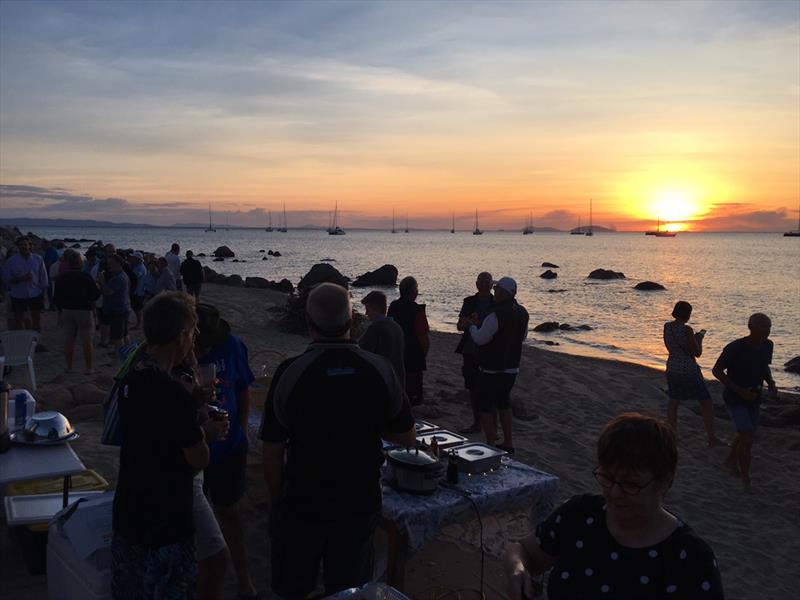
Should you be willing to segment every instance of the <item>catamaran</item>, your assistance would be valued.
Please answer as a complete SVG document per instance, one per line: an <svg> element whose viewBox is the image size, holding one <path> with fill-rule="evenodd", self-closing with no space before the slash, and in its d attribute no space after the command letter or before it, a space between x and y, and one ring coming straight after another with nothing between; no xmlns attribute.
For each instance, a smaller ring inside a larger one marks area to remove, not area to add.
<svg viewBox="0 0 800 600"><path fill-rule="evenodd" d="M452 216L452 220L451 224L450 233L453 234L455 233L455 216L453 212Z"/></svg>
<svg viewBox="0 0 800 600"><path fill-rule="evenodd" d="M338 224L338 201L337 199L335 206L332 223L327 232L330 235L345 235L346 233Z"/></svg>
<svg viewBox="0 0 800 600"><path fill-rule="evenodd" d="M406 221L404 233L409 233L408 215L407 213L406 215Z"/></svg>
<svg viewBox="0 0 800 600"><path fill-rule="evenodd" d="M532 212L529 216L525 226L522 232L524 236L525 235L529 235L534 233L533 221L532 216Z"/></svg>
<svg viewBox="0 0 800 600"><path fill-rule="evenodd" d="M475 215L475 223L473 232L473 235L482 235L483 231L479 228L478 217L478 211L476 208Z"/></svg>

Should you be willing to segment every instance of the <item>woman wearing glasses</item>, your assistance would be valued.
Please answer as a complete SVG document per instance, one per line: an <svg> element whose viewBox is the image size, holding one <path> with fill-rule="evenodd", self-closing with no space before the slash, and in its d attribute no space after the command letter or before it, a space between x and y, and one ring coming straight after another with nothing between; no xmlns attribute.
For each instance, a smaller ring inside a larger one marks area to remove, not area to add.
<svg viewBox="0 0 800 600"><path fill-rule="evenodd" d="M617 417L605 426L598 441L598 466L593 472L601 488L602 495L581 495L573 497L558 508L529 535L508 549L505 559L509 598L516 600L534 597L534 583L531 577L552 569L548 580L547 591L549 600L580 598L586 600L605 598L626 599L697 598L718 600L724 597L716 560L711 549L691 528L663 506L663 500L673 481L677 462L677 449L674 431L664 422L635 413L627 413Z"/></svg>

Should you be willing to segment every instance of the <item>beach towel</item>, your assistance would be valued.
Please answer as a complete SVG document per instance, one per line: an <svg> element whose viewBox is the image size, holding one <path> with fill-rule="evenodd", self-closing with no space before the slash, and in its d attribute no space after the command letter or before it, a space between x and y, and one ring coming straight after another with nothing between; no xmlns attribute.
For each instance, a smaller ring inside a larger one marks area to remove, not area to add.
<svg viewBox="0 0 800 600"><path fill-rule="evenodd" d="M132 367L137 361L146 343L132 343L120 350L121 357L127 349L127 353L114 378L114 382L104 403L104 427L101 439L101 444L113 446L122 446L122 430L119 418L118 405L118 397L120 392L124 387L125 380Z"/></svg>

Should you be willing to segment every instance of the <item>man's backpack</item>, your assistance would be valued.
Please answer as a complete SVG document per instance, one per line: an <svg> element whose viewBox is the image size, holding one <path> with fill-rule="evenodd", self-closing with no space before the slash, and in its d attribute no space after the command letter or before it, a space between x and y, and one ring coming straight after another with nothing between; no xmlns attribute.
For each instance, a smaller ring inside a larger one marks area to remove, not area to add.
<svg viewBox="0 0 800 600"><path fill-rule="evenodd" d="M118 400L126 384L127 376L138 361L146 344L142 342L130 350L114 378L114 382L104 403L104 427L101 438L101 443L105 445L122 446L122 429L119 415Z"/></svg>

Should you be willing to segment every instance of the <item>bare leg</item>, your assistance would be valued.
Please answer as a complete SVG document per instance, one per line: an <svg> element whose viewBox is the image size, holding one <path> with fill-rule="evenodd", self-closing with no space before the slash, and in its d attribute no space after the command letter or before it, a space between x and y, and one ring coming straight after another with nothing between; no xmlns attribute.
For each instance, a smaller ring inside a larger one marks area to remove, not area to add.
<svg viewBox="0 0 800 600"><path fill-rule="evenodd" d="M66 369L68 372L72 370L74 357L75 345L75 338L67 338L64 342L64 351L66 363Z"/></svg>
<svg viewBox="0 0 800 600"><path fill-rule="evenodd" d="M742 432L739 434L740 438L740 442L738 446L738 464L742 481L748 488L751 482L750 475L750 469L752 457L753 436L753 432Z"/></svg>
<svg viewBox="0 0 800 600"><path fill-rule="evenodd" d="M219 524L228 547L236 574L239 594L246 596L255 596L257 592L250 575L247 562L247 557L241 515L238 504L226 507L215 507Z"/></svg>
<svg viewBox="0 0 800 600"><path fill-rule="evenodd" d="M197 590L199 600L218 600L222 598L222 591L229 555L227 547L208 558L198 561L198 567Z"/></svg>
<svg viewBox="0 0 800 600"><path fill-rule="evenodd" d="M673 399L669 399L667 410L667 419L668 423L677 435L677 417L679 402Z"/></svg>
<svg viewBox="0 0 800 600"><path fill-rule="evenodd" d="M502 428L504 439L502 445L508 448L513 448L512 425L512 413L510 408L497 411Z"/></svg>
<svg viewBox="0 0 800 600"><path fill-rule="evenodd" d="M93 360L93 353L92 336L91 332L87 332L87 333L82 342L83 353L84 357L85 365L85 372L88 374L94 373Z"/></svg>
<svg viewBox="0 0 800 600"><path fill-rule="evenodd" d="M479 412L480 422L488 444L493 445L497 439L497 429L495 419L495 412Z"/></svg>
<svg viewBox="0 0 800 600"><path fill-rule="evenodd" d="M712 401L709 399L701 401L701 411L705 430L707 435L708 445L710 447L714 447L722 445L722 441L716 435L714 429L714 417Z"/></svg>
<svg viewBox="0 0 800 600"><path fill-rule="evenodd" d="M729 454L724 464L728 468L738 477L740 476L740 470L738 458L738 449L741 442L741 434L737 432L734 437L731 444Z"/></svg>

